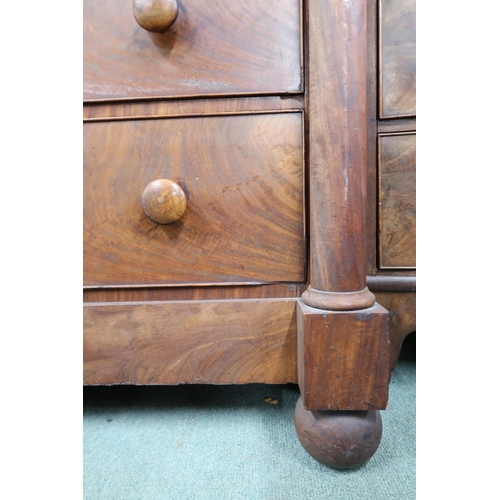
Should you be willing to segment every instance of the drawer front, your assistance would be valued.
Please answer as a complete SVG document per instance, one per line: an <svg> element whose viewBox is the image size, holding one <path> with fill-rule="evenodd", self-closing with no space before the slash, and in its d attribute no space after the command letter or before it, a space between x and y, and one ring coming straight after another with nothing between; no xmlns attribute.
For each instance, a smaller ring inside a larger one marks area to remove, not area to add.
<svg viewBox="0 0 500 500"><path fill-rule="evenodd" d="M416 137L415 133L403 134L379 135L379 198L380 202L379 223L379 268L384 269L414 269L416 265Z"/></svg>
<svg viewBox="0 0 500 500"><path fill-rule="evenodd" d="M271 384L297 383L297 357L295 299L270 300L191 301L139 303L85 304L83 313L85 334L83 343L84 369L84 384L90 385L107 384L177 384L181 383L218 384L266 383Z"/></svg>
<svg viewBox="0 0 500 500"><path fill-rule="evenodd" d="M140 27L133 14L132 0L84 0L84 101L96 100L245 93L280 93L301 91L301 13L300 0L255 0L248 2L229 0L179 0L178 18L163 34L150 32Z"/></svg>
<svg viewBox="0 0 500 500"><path fill-rule="evenodd" d="M141 286L275 282L300 282L305 280L305 252L303 194L303 146L301 113L281 113L100 122L85 122L84 127L84 285L88 287ZM141 208L141 196L146 185L157 179L169 179L180 185L187 196L187 208L180 220L168 225L158 225L147 217Z"/></svg>
<svg viewBox="0 0 500 500"><path fill-rule="evenodd" d="M416 111L416 0L380 0L380 38L379 42L380 48L380 69L379 76L380 100L379 104L380 118L402 117L414 116Z"/></svg>

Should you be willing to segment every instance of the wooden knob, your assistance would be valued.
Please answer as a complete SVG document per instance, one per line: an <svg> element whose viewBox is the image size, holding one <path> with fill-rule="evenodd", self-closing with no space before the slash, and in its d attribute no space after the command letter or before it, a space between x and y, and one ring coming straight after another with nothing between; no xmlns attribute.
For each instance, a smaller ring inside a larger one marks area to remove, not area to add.
<svg viewBox="0 0 500 500"><path fill-rule="evenodd" d="M180 219L185 212L187 203L185 194L182 188L174 182L166 179L158 179L148 184L143 191L141 199L141 205L144 212L149 219L158 224L170 224Z"/></svg>
<svg viewBox="0 0 500 500"><path fill-rule="evenodd" d="M133 10L134 16L139 25L146 30L152 32L162 32L169 28L176 20L178 13L178 5L176 0L134 0L133 5Z"/></svg>

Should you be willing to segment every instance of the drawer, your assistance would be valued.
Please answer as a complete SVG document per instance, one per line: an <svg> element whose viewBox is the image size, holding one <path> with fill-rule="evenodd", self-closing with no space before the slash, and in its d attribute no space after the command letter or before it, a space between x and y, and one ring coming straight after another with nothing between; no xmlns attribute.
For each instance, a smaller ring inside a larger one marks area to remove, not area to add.
<svg viewBox="0 0 500 500"><path fill-rule="evenodd" d="M150 32L140 27L133 14L133 0L84 0L84 67L84 101L116 99L217 95L221 94L284 93L301 91L302 82L301 29L301 0L255 0L248 2L229 0L179 0L178 18L163 34Z"/></svg>
<svg viewBox="0 0 500 500"><path fill-rule="evenodd" d="M115 384L177 384L181 383L218 384L268 383L272 384L297 383L297 359L295 299L262 299L257 300L201 301L184 301L100 304L94 303L85 304L83 309L84 329L83 349L84 361L84 385Z"/></svg>
<svg viewBox="0 0 500 500"><path fill-rule="evenodd" d="M379 269L414 269L416 264L416 133L395 134L379 135Z"/></svg>
<svg viewBox="0 0 500 500"><path fill-rule="evenodd" d="M416 115L416 0L380 0L380 37L379 42L380 60L379 83L380 95L379 100L380 118L408 117Z"/></svg>
<svg viewBox="0 0 500 500"><path fill-rule="evenodd" d="M305 255L303 177L303 133L301 112L273 114L256 114L94 122L84 122L84 286L89 287L148 286L204 284L231 284L305 281ZM187 198L187 209L179 221L165 225L153 223L142 210L141 197L145 186L157 179L170 179L181 186Z"/></svg>

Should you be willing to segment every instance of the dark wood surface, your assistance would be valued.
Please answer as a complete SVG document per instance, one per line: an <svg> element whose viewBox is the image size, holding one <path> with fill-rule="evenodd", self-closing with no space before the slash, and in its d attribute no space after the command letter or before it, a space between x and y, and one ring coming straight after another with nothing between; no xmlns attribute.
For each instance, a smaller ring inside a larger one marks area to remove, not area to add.
<svg viewBox="0 0 500 500"><path fill-rule="evenodd" d="M366 77L367 83L366 118L367 122L366 135L366 250L366 269L367 275L375 275L377 271L377 172L377 129L378 107L378 24L378 9L376 1L370 1L366 3L367 15L366 29L367 43L367 73Z"/></svg>
<svg viewBox="0 0 500 500"><path fill-rule="evenodd" d="M303 282L305 278L305 246L304 227L302 113L273 114L85 123L84 129L84 285L97 287L106 286L183 285L205 283ZM184 190L188 199L186 212L177 223L161 227L148 219L141 209L141 193L148 183L160 177L177 182Z"/></svg>
<svg viewBox="0 0 500 500"><path fill-rule="evenodd" d="M390 369L394 370L399 356L404 339L411 333L416 331L416 292L411 292L379 291L375 293L378 302L386 308L389 312L390 355Z"/></svg>
<svg viewBox="0 0 500 500"><path fill-rule="evenodd" d="M412 118L405 118L390 120L379 120L377 125L377 129L378 133L386 133L409 132L416 132L416 117Z"/></svg>
<svg viewBox="0 0 500 500"><path fill-rule="evenodd" d="M379 2L367 2L367 85L367 174L366 178L367 188L366 221L366 263L367 275L373 276L387 271L379 268L379 240L378 235L379 219L378 146L378 134L405 132L416 132L416 116L394 117L390 119L379 119L378 109L379 105L379 68L381 71L381 62L378 58L379 36ZM409 270L398 269L398 274L408 275ZM411 32L402 32L401 36L409 36ZM393 74L394 78L398 78L398 74ZM413 87L408 91L415 92ZM396 270L390 270L393 274Z"/></svg>
<svg viewBox="0 0 500 500"><path fill-rule="evenodd" d="M83 110L84 120L89 121L117 119L168 117L214 115L222 115L231 114L273 112L304 109L304 100L302 95L282 95L278 96L241 97L225 98L183 99L152 101L101 103L88 103L84 105Z"/></svg>
<svg viewBox="0 0 500 500"><path fill-rule="evenodd" d="M321 463L333 468L346 469L360 466L373 456L379 446L382 436L382 419L379 410L360 411L356 412L348 411L309 411L304 408L302 398L299 398L295 409L294 420L297 435L301 443L311 456Z"/></svg>
<svg viewBox="0 0 500 500"><path fill-rule="evenodd" d="M372 291L382 291L405 292L416 292L416 277L395 275L389 276L378 275L376 276L367 276L367 283Z"/></svg>
<svg viewBox="0 0 500 500"><path fill-rule="evenodd" d="M163 384L172 385L184 383L209 384L234 384L255 383L282 384L297 381L295 299L270 300L195 301L100 304L84 304L84 385L138 384Z"/></svg>
<svg viewBox="0 0 500 500"><path fill-rule="evenodd" d="M416 115L416 0L379 0L379 17L380 21L379 34L379 108L380 118L388 118L410 116Z"/></svg>
<svg viewBox="0 0 500 500"><path fill-rule="evenodd" d="M389 367L388 311L376 303L369 308L358 311L320 311L297 301L297 338L298 358L297 363L299 384L304 407L309 410L354 410L385 409L388 397Z"/></svg>
<svg viewBox="0 0 500 500"><path fill-rule="evenodd" d="M379 201L380 205L379 218L379 269L415 268L416 264L416 135L412 132L387 135L379 134Z"/></svg>
<svg viewBox="0 0 500 500"><path fill-rule="evenodd" d="M388 379L403 340L415 323L415 293L399 289L394 277L414 278L414 269L378 267L377 229L378 215L377 132L382 137L415 130L415 118L405 110L405 98L393 99L395 117L377 94L377 73L392 75L377 64L377 5L363 0L305 1L306 58L302 57L302 12L299 0L245 2L181 0L178 20L163 34L150 34L138 26L128 2L84 0L85 237L84 377L85 384L276 383L299 382L308 408L362 410L386 407ZM140 196L147 183L158 178L173 179L187 192L187 211L177 223L167 227L156 226L141 212ZM343 306L367 284L366 274L378 275L377 305L368 307L365 294L361 311L329 311L310 308L299 299L308 285L327 296L326 309ZM384 83L388 101L403 88L393 70L393 91ZM382 43L390 46L386 19ZM380 61L390 61L387 49Z"/></svg>
<svg viewBox="0 0 500 500"><path fill-rule="evenodd" d="M367 74L366 47L366 9L363 1L356 1L349 8L344 6L341 1L309 1L308 6L307 81L306 100L309 122L309 148L310 272L310 284L313 289L328 292L349 292L362 290L366 287L365 246L365 209L366 187L365 180L366 158L366 78ZM304 300L312 305L304 294Z"/></svg>
<svg viewBox="0 0 500 500"><path fill-rule="evenodd" d="M290 298L298 298L306 288L306 284L290 283L268 283L263 285L253 285L211 286L186 286L164 287L96 288L91 288L83 290L83 302L112 302L145 301L192 300L218 300L241 299Z"/></svg>
<svg viewBox="0 0 500 500"><path fill-rule="evenodd" d="M188 0L179 1L179 14L174 24L165 33L151 33L140 27L134 17L131 0L83 0L84 100L173 97L203 95L300 92L302 88L301 5L300 0L255 0L251 2Z"/></svg>
<svg viewBox="0 0 500 500"><path fill-rule="evenodd" d="M367 11L365 0L349 2L335 0L327 2L309 2L306 16L308 69L306 81L306 110L308 118L309 172L310 270L310 285L297 303L297 356L299 384L304 408L311 411L385 409L388 396L389 356L388 311L375 302L375 297L366 286L366 230L373 227L374 211L367 211L367 139L377 133L375 118L367 119L367 112L375 112L375 105L366 101L374 96L374 89L368 83L374 52L367 49L369 30L366 19ZM332 436L328 433L321 438L324 445ZM373 159L375 151L372 144L368 157Z"/></svg>
<svg viewBox="0 0 500 500"><path fill-rule="evenodd" d="M174 384L197 381L190 375L187 360L197 366L211 366L202 383L246 383L251 381L248 373L253 372L254 382L275 384L288 382L297 383L297 354L295 318L295 299L236 300L230 295L231 300L175 301L162 302L152 301L134 303L126 302L126 297L121 297L120 303L87 303L84 307L84 383L90 385L128 383L148 384L148 378L164 363L171 368L174 358L182 353L184 362L171 373L165 372L161 378L155 378L152 383ZM407 335L416 329L416 293L376 292L377 301L389 310L390 368L394 369L403 342ZM230 360L231 370L237 372L237 381L226 380L222 360ZM203 355L198 362L196 352L190 352L197 339L206 338L207 342L198 353ZM249 361L238 367L240 357L250 356L253 361ZM260 356L256 347L251 342L264 349L266 354ZM207 336L202 318L210 318L206 325ZM245 320L239 325L239 311ZM148 359L148 352L152 359L144 364L144 358ZM217 309L220 304L224 304L225 308ZM232 349L237 350L231 358ZM233 328L236 335L230 334ZM141 359L144 366L140 368Z"/></svg>

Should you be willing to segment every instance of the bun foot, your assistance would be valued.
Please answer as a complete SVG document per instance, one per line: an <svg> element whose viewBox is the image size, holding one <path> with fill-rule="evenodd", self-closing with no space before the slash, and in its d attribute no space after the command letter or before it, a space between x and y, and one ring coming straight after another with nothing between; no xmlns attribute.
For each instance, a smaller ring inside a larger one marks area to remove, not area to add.
<svg viewBox="0 0 500 500"><path fill-rule="evenodd" d="M381 440L382 432L382 421L379 410L357 411L310 411L305 409L300 397L295 408L295 428L299 441L308 453L316 460L330 467L342 469L358 467L369 460L377 450Z"/></svg>

